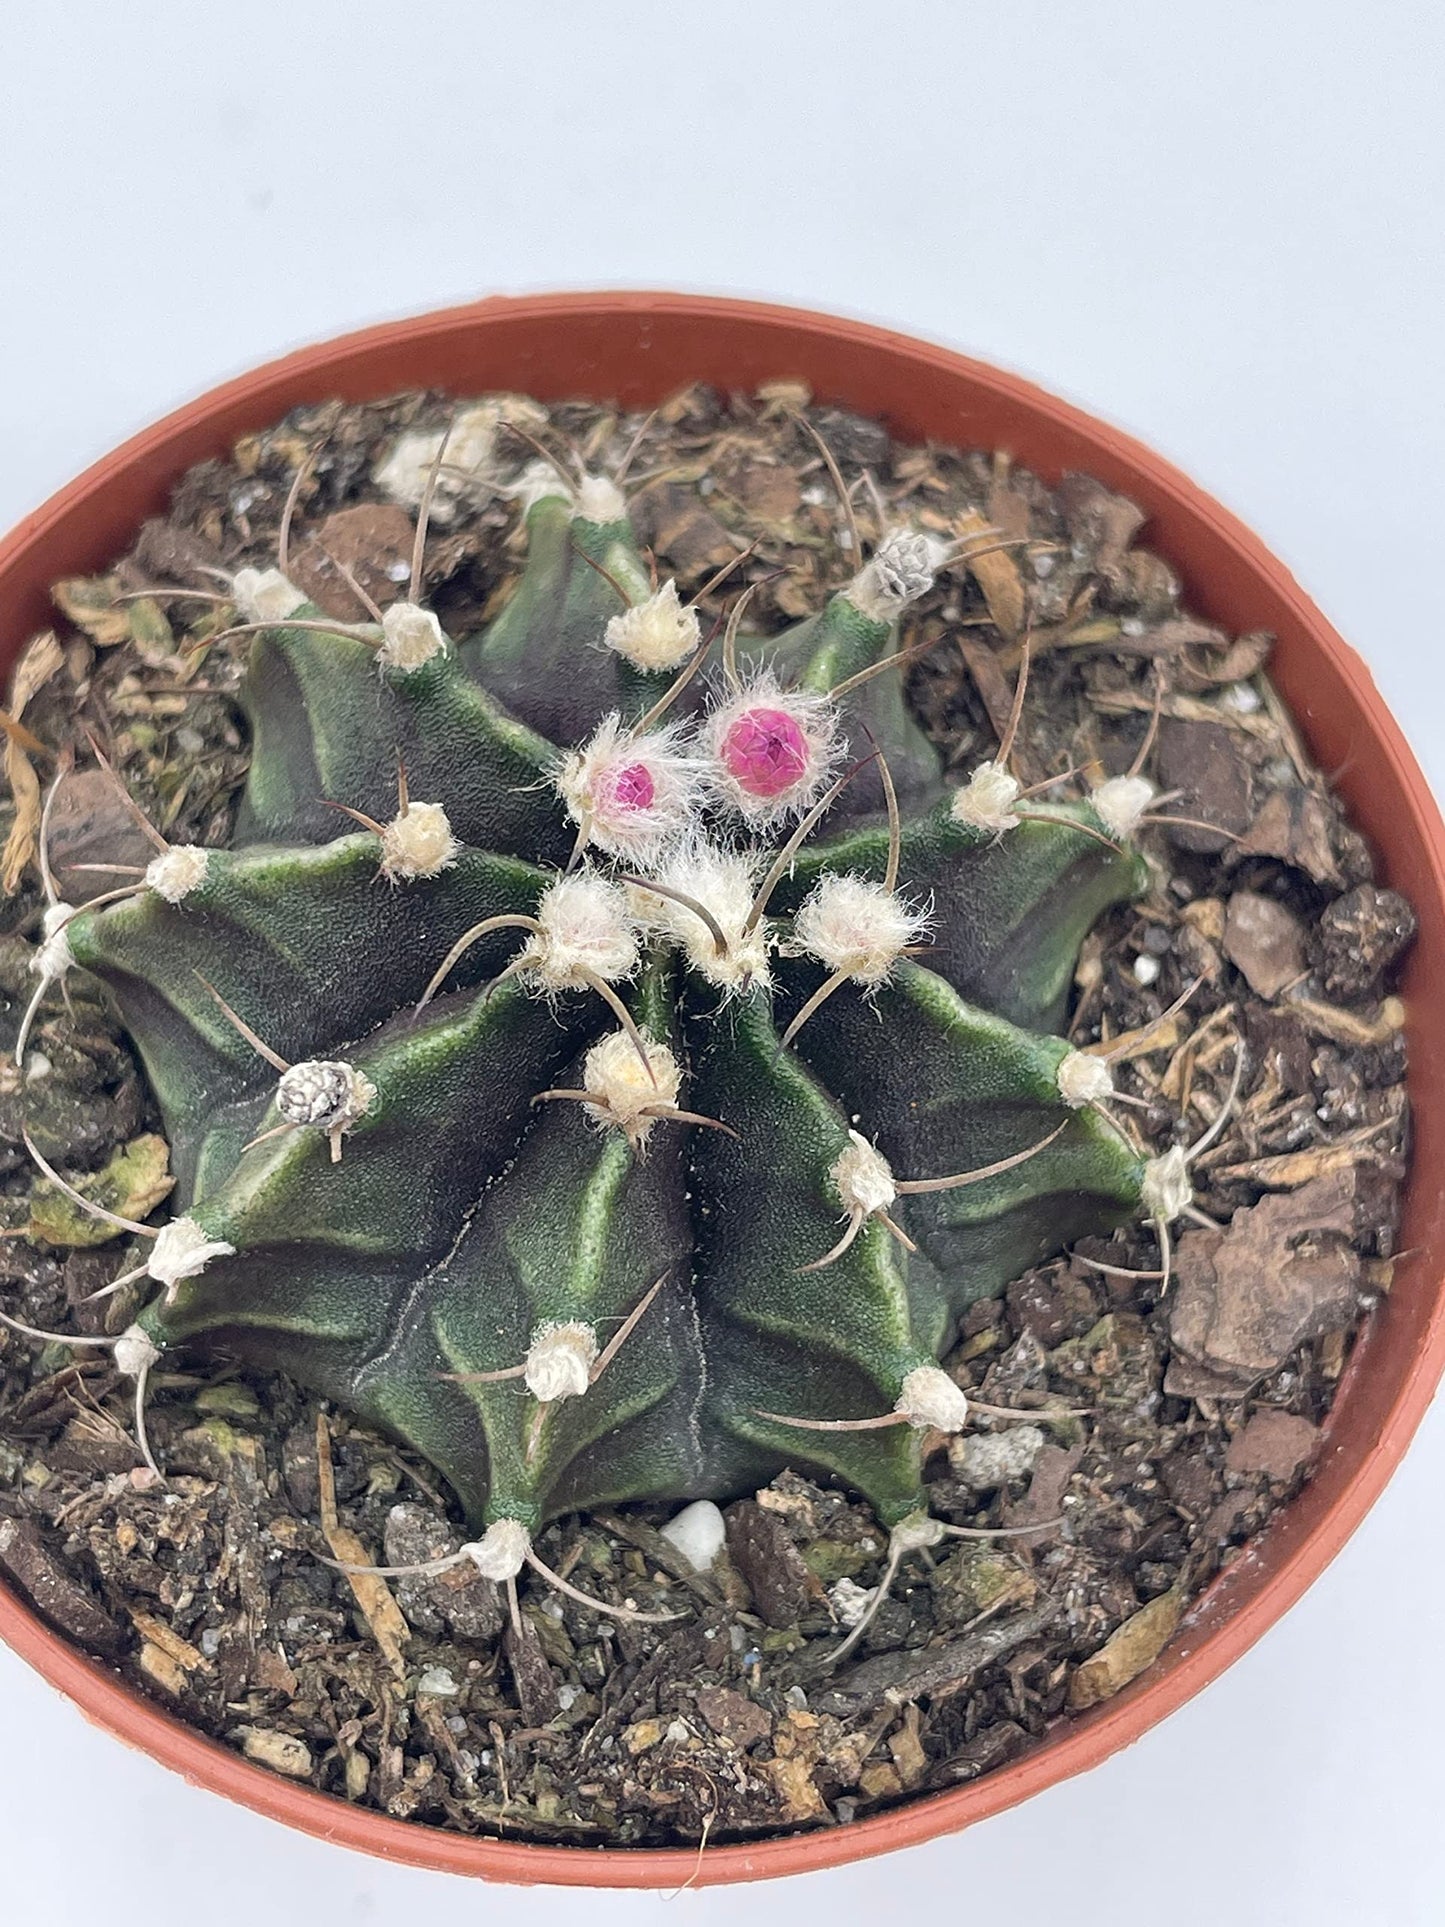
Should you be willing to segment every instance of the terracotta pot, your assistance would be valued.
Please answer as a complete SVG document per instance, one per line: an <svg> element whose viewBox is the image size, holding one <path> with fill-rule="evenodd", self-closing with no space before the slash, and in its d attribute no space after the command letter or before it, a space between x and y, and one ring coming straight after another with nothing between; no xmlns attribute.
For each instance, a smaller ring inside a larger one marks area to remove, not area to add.
<svg viewBox="0 0 1445 1927"><path fill-rule="evenodd" d="M1340 772L1339 789L1381 858L1383 877L1414 901L1421 929L1406 976L1416 1143L1395 1286L1354 1352L1327 1424L1317 1475L1240 1562L1209 1588L1160 1662L1113 1701L1068 1722L1021 1760L972 1784L842 1827L757 1843L695 1850L578 1850L467 1838L381 1816L278 1779L201 1737L54 1634L19 1597L0 1586L0 1635L98 1724L196 1782L310 1833L403 1863L514 1882L646 1887L752 1879L831 1866L964 1828L1102 1760L1182 1705L1255 1642L1315 1579L1358 1524L1401 1458L1445 1365L1445 999L1424 994L1445 967L1445 829L1422 775L1364 666L1256 537L1170 465L1125 435L1016 377L942 349L850 321L723 299L632 293L500 299L374 328L284 358L193 402L106 457L32 515L0 547L0 646L6 666L27 637L52 619L47 586L58 576L97 570L125 547L141 519L164 509L170 487L189 466L303 402L373 399L410 386L528 391L543 399L583 396L646 407L693 379L742 389L779 376L803 376L819 398L882 417L901 438L1005 449L1049 480L1082 468L1148 509L1148 540L1182 573L1191 607L1233 631L1266 627L1279 638L1272 670L1319 764Z"/></svg>

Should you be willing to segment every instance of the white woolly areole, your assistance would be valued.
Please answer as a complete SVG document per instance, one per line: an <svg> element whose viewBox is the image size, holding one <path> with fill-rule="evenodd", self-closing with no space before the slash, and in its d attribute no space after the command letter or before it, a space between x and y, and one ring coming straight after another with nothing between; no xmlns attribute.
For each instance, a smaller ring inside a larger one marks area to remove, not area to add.
<svg viewBox="0 0 1445 1927"><path fill-rule="evenodd" d="M793 816L802 816L820 796L833 774L842 753L837 708L828 696L814 692L784 691L770 671L762 673L706 716L704 731L710 784L718 801L738 812L753 828L765 828Z"/></svg>
<svg viewBox="0 0 1445 1927"><path fill-rule="evenodd" d="M368 1112L376 1098L376 1087L365 1075L341 1060L308 1060L293 1065L282 1074L278 1082L275 1101L278 1110L288 1123L331 1131L348 1127Z"/></svg>
<svg viewBox="0 0 1445 1927"><path fill-rule="evenodd" d="M68 927L70 921L78 912L77 907L58 902L47 906L42 917L42 939L31 962L31 970L48 983L59 979L75 964L69 940Z"/></svg>
<svg viewBox="0 0 1445 1927"><path fill-rule="evenodd" d="M701 637L700 623L696 610L681 603L675 581L670 579L645 600L609 619L604 636L606 645L642 671L666 671L679 668L699 648Z"/></svg>
<svg viewBox="0 0 1445 1927"><path fill-rule="evenodd" d="M408 601L398 601L385 609L382 616L382 641L377 653L378 664L383 668L410 674L446 651L447 641L436 614Z"/></svg>
<svg viewBox="0 0 1445 1927"><path fill-rule="evenodd" d="M872 557L844 593L864 617L872 621L891 623L904 609L931 589L947 548L941 541L924 533L902 527L887 534Z"/></svg>
<svg viewBox="0 0 1445 1927"><path fill-rule="evenodd" d="M597 1358L599 1348L595 1329L585 1322L546 1322L534 1332L525 1362L524 1381L529 1392L541 1403L549 1403L583 1394L589 1389L591 1369Z"/></svg>
<svg viewBox="0 0 1445 1927"><path fill-rule="evenodd" d="M660 1528L660 1536L674 1546L697 1572L706 1573L712 1569L725 1543L726 1529L723 1514L713 1501L699 1500L685 1507Z"/></svg>
<svg viewBox="0 0 1445 1927"><path fill-rule="evenodd" d="M618 712L606 716L586 744L567 753L556 775L557 786L573 822L587 827L589 841L608 854L644 864L653 860L666 845L681 838L692 824L700 799L703 771L691 749L686 726L674 725L633 738L623 727Z"/></svg>
<svg viewBox="0 0 1445 1927"><path fill-rule="evenodd" d="M624 496L614 483L603 477L586 476L576 490L575 511L579 518L600 525L621 521L626 518L626 504Z"/></svg>
<svg viewBox="0 0 1445 1927"><path fill-rule="evenodd" d="M453 834L445 810L438 804L411 802L384 828L381 837L381 870L393 881L434 877L455 863L462 846Z"/></svg>
<svg viewBox="0 0 1445 1927"><path fill-rule="evenodd" d="M538 457L527 464L515 481L504 492L516 501L524 519L541 500L560 499L572 504L573 492L570 485L549 460Z"/></svg>
<svg viewBox="0 0 1445 1927"><path fill-rule="evenodd" d="M547 991L585 986L587 970L610 983L633 973L639 961L636 927L623 888L585 870L556 880L544 894L536 912L542 931L529 939L521 955L530 971Z"/></svg>
<svg viewBox="0 0 1445 1927"><path fill-rule="evenodd" d="M112 1351L116 1367L124 1376L137 1377L161 1358L161 1351L139 1324L133 1324L117 1337Z"/></svg>
<svg viewBox="0 0 1445 1927"><path fill-rule="evenodd" d="M295 614L309 598L274 567L262 570L246 567L238 571L232 580L231 594L244 621L258 623L278 623Z"/></svg>
<svg viewBox="0 0 1445 1927"><path fill-rule="evenodd" d="M928 1550L940 1544L947 1535L943 1523L923 1513L916 1513L904 1519L894 1526L890 1535L890 1552L901 1555L915 1550Z"/></svg>
<svg viewBox="0 0 1445 1927"><path fill-rule="evenodd" d="M151 1248L146 1269L151 1278L171 1291L182 1281L200 1275L213 1258L234 1255L235 1247L227 1242L213 1238L193 1218L182 1216L171 1221L161 1228Z"/></svg>
<svg viewBox="0 0 1445 1927"><path fill-rule="evenodd" d="M966 826L999 835L1016 827L1021 819L1012 811L1021 794L1021 785L1013 775L996 761L986 761L974 769L967 783L955 791L951 806L953 820Z"/></svg>
<svg viewBox="0 0 1445 1927"><path fill-rule="evenodd" d="M178 904L200 886L206 877L211 851L198 846L179 845L172 847L152 860L145 871L144 882L154 892L172 905Z"/></svg>
<svg viewBox="0 0 1445 1927"><path fill-rule="evenodd" d="M884 889L882 885L851 873L825 872L797 912L793 934L799 945L833 972L842 972L856 982L872 986L884 982L904 949L917 940L927 926L927 916L909 908L898 894Z"/></svg>
<svg viewBox="0 0 1445 1927"><path fill-rule="evenodd" d="M850 1143L830 1168L830 1180L849 1215L872 1216L875 1212L891 1210L897 1196L893 1173L885 1157L857 1131L849 1130Z"/></svg>
<svg viewBox="0 0 1445 1927"><path fill-rule="evenodd" d="M1137 830L1140 820L1155 799L1155 787L1145 777L1125 775L1108 779L1091 792L1089 800L1097 816L1111 835L1126 840Z"/></svg>
<svg viewBox="0 0 1445 1927"><path fill-rule="evenodd" d="M650 926L676 941L695 970L714 986L729 991L770 984L768 919L762 918L745 936L742 929L751 914L761 864L757 855L723 851L701 839L678 851L656 872L659 881L697 900L707 908L724 934L726 949L720 954L709 926L684 904L639 890L632 894L641 916Z"/></svg>
<svg viewBox="0 0 1445 1927"><path fill-rule="evenodd" d="M632 1039L620 1030L602 1039L590 1049L584 1062L583 1087L596 1101L583 1107L596 1123L621 1127L632 1142L640 1148L659 1119L642 1115L643 1110L675 1104L681 1086L682 1070L670 1049L662 1043L644 1038L646 1054L655 1082L649 1079Z"/></svg>
<svg viewBox="0 0 1445 1927"><path fill-rule="evenodd" d="M446 451L432 497L431 519L441 526L452 522L468 476L489 487L498 485L499 441L515 442L515 438L500 436L500 424L505 421L533 430L547 426L546 412L524 396L502 394L487 397L459 413L445 437ZM412 509L418 509L443 440L445 430L410 430L398 438L389 456L375 469L373 479L390 499Z"/></svg>
<svg viewBox="0 0 1445 1927"><path fill-rule="evenodd" d="M499 1519L488 1527L481 1540L462 1547L480 1575L498 1584L513 1579L521 1572L531 1545L531 1534L521 1522L513 1519Z"/></svg>
<svg viewBox="0 0 1445 1927"><path fill-rule="evenodd" d="M1163 1154L1145 1162L1141 1187L1141 1196L1146 1216L1168 1223L1180 1216L1193 1201L1193 1190L1189 1179L1184 1148L1175 1146Z"/></svg>
<svg viewBox="0 0 1445 1927"><path fill-rule="evenodd" d="M1057 1072L1057 1086L1063 1102L1073 1110L1112 1096L1115 1087L1111 1067L1103 1058L1078 1050L1070 1050L1060 1061Z"/></svg>
<svg viewBox="0 0 1445 1927"><path fill-rule="evenodd" d="M918 1430L934 1429L948 1433L961 1431L968 1419L969 1404L966 1396L943 1369L935 1365L917 1366L905 1376L894 1409Z"/></svg>

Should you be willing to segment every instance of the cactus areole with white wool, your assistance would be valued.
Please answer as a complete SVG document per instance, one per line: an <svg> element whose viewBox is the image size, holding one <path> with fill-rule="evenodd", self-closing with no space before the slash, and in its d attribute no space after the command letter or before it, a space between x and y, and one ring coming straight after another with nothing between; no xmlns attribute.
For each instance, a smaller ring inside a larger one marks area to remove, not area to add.
<svg viewBox="0 0 1445 1927"><path fill-rule="evenodd" d="M1075 1239L1187 1203L1187 1178L1166 1199L1109 1109L1109 1067L1058 1036L1081 942L1103 910L1141 892L1145 866L1128 839L1148 797L1063 804L1024 795L999 762L952 783L904 699L907 606L964 552L900 528L814 616L771 638L748 634L745 606L712 644L672 583L651 580L616 487L541 480L526 513L526 565L502 613L480 634L449 637L413 597L377 625L333 623L281 577L235 589L254 631L243 693L254 753L232 849L171 851L122 899L65 916L50 971L83 968L106 984L143 1059L172 1143L178 1187L147 1274L159 1287L126 1338L125 1370L200 1347L282 1371L406 1442L445 1475L474 1529L532 1533L557 1514L619 1501L741 1495L790 1465L846 1482L892 1527L924 1509L920 1456L928 1434L967 1423L967 1399L939 1365L967 1308Z"/></svg>

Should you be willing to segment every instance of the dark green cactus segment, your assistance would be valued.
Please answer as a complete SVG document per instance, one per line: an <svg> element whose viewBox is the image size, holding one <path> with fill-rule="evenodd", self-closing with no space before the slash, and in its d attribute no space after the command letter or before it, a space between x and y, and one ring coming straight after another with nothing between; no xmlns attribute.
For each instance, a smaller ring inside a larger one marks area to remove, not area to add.
<svg viewBox="0 0 1445 1927"><path fill-rule="evenodd" d="M547 874L517 859L466 849L440 875L392 885L378 879L379 841L368 833L309 848L210 852L203 881L176 906L149 891L127 903L77 917L68 929L75 959L105 981L137 1046L167 1122L182 1203L190 1194L206 1140L217 1133L238 1145L249 1124L257 1093L273 1088L276 1075L221 1011L207 981L271 1048L289 1061L332 1057L420 996L437 964L463 932L485 918L535 909ZM499 971L518 944L515 930L489 936L469 951L451 980L454 985L481 981Z"/></svg>
<svg viewBox="0 0 1445 1927"><path fill-rule="evenodd" d="M632 713L634 704L619 675L619 659L603 642L607 622L625 608L608 575L634 604L647 598L651 585L626 519L597 523L578 515L570 501L554 495L541 497L526 515L527 561L512 599L487 629L461 647L462 662L505 707L557 745L570 746L583 740L607 711L622 708Z"/></svg>
<svg viewBox="0 0 1445 1927"><path fill-rule="evenodd" d="M450 1249L469 1203L514 1153L531 1115L531 1098L554 1078L599 1016L595 1001L571 998L555 1010L510 982L489 995L475 989L439 999L416 1021L408 1011L379 1029L346 1060L375 1086L375 1102L346 1133L344 1157L333 1163L325 1132L301 1127L248 1150L219 1179L219 1149L208 1144L202 1163L203 1195L190 1213L210 1235L234 1244L243 1255L210 1268L193 1288L198 1293L212 1281L229 1306L238 1303L219 1281L245 1261L260 1266L251 1289L259 1290L267 1262L283 1273L288 1255L307 1248L329 1249L355 1260L379 1261L409 1253L418 1267ZM269 1100L259 1098L249 1121L254 1131L266 1131L281 1121ZM186 1317L196 1300L185 1297Z"/></svg>
<svg viewBox="0 0 1445 1927"><path fill-rule="evenodd" d="M442 1466L468 1504L479 1510L486 1487L486 1438L470 1400L436 1378L445 1365L435 1334L432 1279L456 1244L470 1203L511 1159L532 1115L531 1098L567 1060L573 1046L547 1006L508 984L489 999L474 991L443 1000L416 1026L406 1019L385 1028L354 1060L376 1085L376 1104L347 1136L341 1163L333 1163L324 1133L302 1129L245 1152L191 1214L209 1235L237 1247L145 1313L144 1327L162 1348L193 1340L262 1367L277 1367L407 1439Z"/></svg>
<svg viewBox="0 0 1445 1927"><path fill-rule="evenodd" d="M1139 896L1147 886L1148 868L1138 853L1108 841L1089 805L1029 805L1031 818L1000 835L956 822L947 800L923 816L903 822L900 877L910 897L932 901L929 964L962 995L1029 1029L1050 1030L1063 1018L1082 941L1106 909ZM871 824L806 846L776 900L779 910L793 909L826 871L848 871L879 880L886 872L889 850L887 825Z"/></svg>
<svg viewBox="0 0 1445 1927"><path fill-rule="evenodd" d="M240 691L253 734L253 759L236 826L238 842L327 843L343 821L327 803L345 804L385 823L396 812L398 759L404 762L413 797L444 804L456 836L470 845L541 862L564 861L570 844L551 804L549 775L556 758L552 746L490 699L449 652L412 671L379 669L374 648L347 636L280 626L256 636ZM297 614L309 620L326 620L308 604Z"/></svg>
<svg viewBox="0 0 1445 1927"><path fill-rule="evenodd" d="M975 1170L1029 1149L1062 1123L1066 1128L1052 1144L1013 1169L972 1186L908 1197L907 1225L944 1277L950 1309L955 1316L977 1299L992 1295L1028 1268L1081 1235L1106 1233L1140 1211L1142 1163L1113 1128L1091 1110L1071 1111L1061 1100L1057 1068L1070 1049L1063 1039L1033 1035L969 1005L936 973L905 963L895 982L867 1001L851 991L834 997L801 1031L797 1044L810 1064L883 1153L900 1181L942 1177Z"/></svg>
<svg viewBox="0 0 1445 1927"><path fill-rule="evenodd" d="M505 1369L523 1359L535 1333L548 1324L589 1326L602 1348L660 1279L663 1286L597 1381L585 1393L541 1404L514 1380L468 1386L487 1437L490 1461L487 1515L542 1519L580 1505L693 1490L703 1470L692 1416L701 1384L701 1356L686 1296L692 1244L678 1159L639 1156L618 1129L593 1125L572 1105L554 1105L529 1139L515 1168L487 1199L460 1247L433 1282L433 1325L449 1372Z"/></svg>
<svg viewBox="0 0 1445 1927"><path fill-rule="evenodd" d="M512 1516L533 1524L576 1505L690 1488L703 1473L694 1412L702 1380L698 1333L685 1288L692 1244L678 1157L641 1158L617 1128L599 1128L569 1104L536 1113L530 1100L558 1074L575 1085L582 1060L562 1071L565 1035L542 1003L507 985L489 998L459 994L423 1025L392 1025L355 1062L377 1083L377 1107L348 1134L341 1164L332 1165L324 1135L307 1131L250 1151L193 1214L206 1231L240 1248L182 1286L174 1307L150 1315L151 1334L170 1344L199 1337L256 1364L278 1365L418 1448L447 1475L473 1518ZM659 1280L664 1287L593 1388L542 1409L516 1378L466 1384L467 1375L515 1369L541 1327L584 1320L604 1344ZM657 1020L666 993L654 987L638 1014ZM463 1200L481 1200L468 1223Z"/></svg>
<svg viewBox="0 0 1445 1927"><path fill-rule="evenodd" d="M891 1411L910 1369L933 1360L946 1321L937 1278L930 1264L911 1257L880 1225L869 1224L844 1255L824 1270L805 1270L837 1243L845 1213L830 1173L851 1142L844 1114L794 1056L781 1052L765 996L756 992L721 1017L703 1051L696 1089L700 1102L747 1119L742 1140L700 1131L693 1142L694 1182L700 1216L696 1293L709 1344L709 1389L703 1409L718 1482L731 1490L784 1461L835 1473L863 1491L888 1523L921 1504L917 1437L906 1424L881 1432L827 1432L790 1428L760 1414L829 1420L876 1416Z"/></svg>

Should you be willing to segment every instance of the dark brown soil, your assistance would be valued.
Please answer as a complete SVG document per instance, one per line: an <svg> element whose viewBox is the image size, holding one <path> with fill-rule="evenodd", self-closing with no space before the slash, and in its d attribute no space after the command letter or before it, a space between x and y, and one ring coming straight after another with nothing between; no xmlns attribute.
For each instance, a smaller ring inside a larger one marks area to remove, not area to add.
<svg viewBox="0 0 1445 1927"><path fill-rule="evenodd" d="M1265 676L1267 636L1229 637L1184 611L1168 564L1136 545L1141 513L1083 476L1050 490L1000 456L895 446L879 424L809 408L854 492L865 544L886 515L946 532L989 524L1019 544L945 577L913 615L906 640L945 639L911 673L917 708L961 774L996 750L1025 631L1033 632L1034 672L1014 768L1026 780L1128 767L1163 690L1154 774L1187 824L1147 832L1156 881L1145 901L1107 917L1084 947L1072 1035L1081 1044L1143 1028L1199 977L1189 1009L1146 1040L1120 1073L1134 1127L1155 1152L1195 1139L1218 1114L1242 1037L1247 1069L1237 1109L1195 1170L1199 1205L1219 1229L1181 1227L1172 1284L1094 1267L1157 1269L1152 1232L1088 1243L971 1310L950 1364L963 1386L998 1404L1087 1408L936 1444L931 1509L944 1520L1033 1531L909 1558L858 1653L834 1672L827 1659L881 1566L886 1537L864 1505L790 1474L728 1508L728 1551L704 1578L656 1534L670 1507L560 1521L540 1543L548 1563L598 1594L684 1615L664 1630L616 1623L528 1582L519 1639L487 1582L455 1573L357 1590L316 1558L329 1460L341 1526L393 1563L434 1555L463 1537L426 1467L275 1377L202 1366L157 1381L149 1420L168 1483L138 1467L123 1386L105 1358L0 1333L0 1568L51 1622L181 1716L275 1770L386 1813L461 1830L570 1842L667 1843L823 1825L990 1771L1150 1665L1197 1596L1304 1481L1354 1337L1388 1288L1407 1133L1402 1015L1389 975L1414 930L1408 904L1373 883L1371 855L1306 757ZM145 861L148 851L92 757L89 730L170 840L225 843L247 752L232 698L245 640L181 653L225 620L210 604L115 600L152 582L215 587L205 570L268 563L295 464L324 437L293 535L294 571L338 619L361 613L332 556L382 602L403 588L411 521L380 499L370 474L402 425L446 420L443 398L411 394L372 408L310 408L190 474L109 579L59 589L56 641L32 647L23 722L51 756L7 750L10 908L0 952L7 1046L27 997L41 900L32 856L36 796L58 750L77 754L55 823L55 862ZM118 1270L118 1249L36 1192L21 1125L69 1172L112 1170L118 1207L145 1215L165 1192L158 1122L128 1046L84 980L44 1007L24 1088L8 1057L0 1079L0 1282L6 1310L49 1329L118 1330L135 1307L81 1303ZM783 383L754 398L681 393L649 425L629 485L641 538L686 591L756 541L727 594L755 579L760 627L809 612L848 574L836 497L816 447L792 419L807 394ZM501 494L470 492L431 542L425 592L453 635L479 623L516 575L516 513ZM544 434L607 469L642 424L579 404L553 408Z"/></svg>

